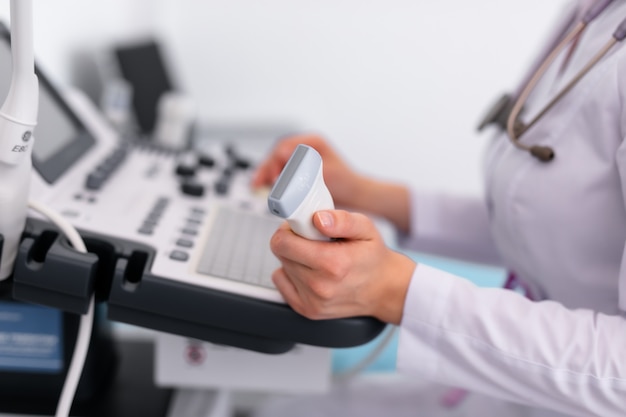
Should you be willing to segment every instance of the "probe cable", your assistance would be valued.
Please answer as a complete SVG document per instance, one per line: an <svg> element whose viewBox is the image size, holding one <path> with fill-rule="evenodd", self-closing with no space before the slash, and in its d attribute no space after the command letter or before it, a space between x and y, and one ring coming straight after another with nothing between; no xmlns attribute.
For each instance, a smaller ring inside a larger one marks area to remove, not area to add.
<svg viewBox="0 0 626 417"><path fill-rule="evenodd" d="M89 304L87 313L81 316L78 331L77 339L68 371L57 406L55 417L65 417L69 416L71 407L83 369L90 342L94 318L94 295L92 294ZM83 240L75 228L55 211L35 201L30 200L29 207L39 213L46 217L57 226L69 241L75 250L81 253L87 253L87 249Z"/></svg>
<svg viewBox="0 0 626 417"><path fill-rule="evenodd" d="M370 353L350 368L335 375L333 379L338 383L347 383L362 372L378 358L392 341L397 332L397 326L388 324L380 341Z"/></svg>

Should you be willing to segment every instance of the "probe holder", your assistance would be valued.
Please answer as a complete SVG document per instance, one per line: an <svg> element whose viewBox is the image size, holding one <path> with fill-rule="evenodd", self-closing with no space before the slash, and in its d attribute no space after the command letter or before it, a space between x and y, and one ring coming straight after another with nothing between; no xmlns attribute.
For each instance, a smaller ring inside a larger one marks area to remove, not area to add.
<svg viewBox="0 0 626 417"><path fill-rule="evenodd" d="M92 253L80 253L71 248L65 239L57 233L52 231L46 231L40 235L24 238L20 245L14 268L13 295L15 299L43 305L76 314L83 314L87 313L91 294L94 292L96 271L98 257Z"/></svg>

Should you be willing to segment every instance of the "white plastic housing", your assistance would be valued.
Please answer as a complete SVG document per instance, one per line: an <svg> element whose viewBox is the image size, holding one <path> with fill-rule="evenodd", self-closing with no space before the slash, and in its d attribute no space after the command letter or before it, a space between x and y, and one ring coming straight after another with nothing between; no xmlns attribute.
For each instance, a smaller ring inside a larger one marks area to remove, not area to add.
<svg viewBox="0 0 626 417"><path fill-rule="evenodd" d="M293 231L303 237L313 240L328 240L328 238L320 233L313 224L313 216L316 211L327 209L334 209L334 203L331 195L323 179L323 162L319 153L313 148L307 145L299 144L294 151L279 176L268 197L268 205L270 212L279 217L285 218Z"/></svg>
<svg viewBox="0 0 626 417"><path fill-rule="evenodd" d="M323 180L322 167L322 165L316 176L310 191L292 215L286 218L292 230L299 235L311 240L329 240L329 238L320 233L315 227L313 223L313 217L314 213L320 210L334 209L334 203L331 195Z"/></svg>
<svg viewBox="0 0 626 417"><path fill-rule="evenodd" d="M11 27L12 77L9 92L0 110L0 234L5 237L0 262L0 281L8 278L12 273L15 258L21 235L25 225L32 165L31 157L34 140L33 132L38 115L39 93L38 82L34 68L32 0L11 0Z"/></svg>
<svg viewBox="0 0 626 417"><path fill-rule="evenodd" d="M4 163L0 163L0 176L2 183L0 183L0 232L4 237L4 243L2 251L2 256L0 260L0 280L3 280L12 275L13 267L19 244L21 235L23 231L26 219L29 186L31 175L31 161L29 156L20 165L11 165ZM9 184L12 186L4 186L4 184Z"/></svg>

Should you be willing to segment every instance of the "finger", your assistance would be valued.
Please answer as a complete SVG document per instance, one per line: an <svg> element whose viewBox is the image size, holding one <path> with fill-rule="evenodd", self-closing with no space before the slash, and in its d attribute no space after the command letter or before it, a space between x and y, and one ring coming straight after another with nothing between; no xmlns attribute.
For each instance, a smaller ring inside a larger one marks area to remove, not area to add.
<svg viewBox="0 0 626 417"><path fill-rule="evenodd" d="M287 273L282 267L273 274L273 281L276 287L287 304L295 311L299 314L312 320L317 320L334 317L332 312L325 311L315 299L308 291L306 286L302 285L297 279L290 279L291 275Z"/></svg>
<svg viewBox="0 0 626 417"><path fill-rule="evenodd" d="M328 237L338 239L363 240L370 240L378 237L378 232L372 221L365 215L358 213L353 213L342 210L323 210L315 213L313 217L313 221L316 228L323 234Z"/></svg>
<svg viewBox="0 0 626 417"><path fill-rule="evenodd" d="M251 183L253 188L269 185L271 185L275 182L283 168L286 164L298 143L299 143L299 136L294 136L282 140L278 142L264 162L259 166L253 175Z"/></svg>
<svg viewBox="0 0 626 417"><path fill-rule="evenodd" d="M306 144L318 149L318 150L328 148L323 139L319 135L311 134L293 134L278 141L266 159L258 168L252 176L251 187L256 188L264 186L271 185L275 182L283 168L286 164L298 144Z"/></svg>
<svg viewBox="0 0 626 417"><path fill-rule="evenodd" d="M301 237L294 233L287 222L283 222L277 229L270 240L270 248L274 255L276 256L284 263L288 261L297 263L304 264L303 260L309 252L315 252L315 249L311 246L322 242L312 241Z"/></svg>
<svg viewBox="0 0 626 417"><path fill-rule="evenodd" d="M280 268L274 272L272 276L272 280L277 289L287 304L291 306L293 309L301 314L302 308L302 301L297 288L291 280L287 276L283 268Z"/></svg>
<svg viewBox="0 0 626 417"><path fill-rule="evenodd" d="M279 175L282 168L279 164L272 160L267 160L266 162L260 165L256 170L253 175L250 183L252 188L258 188L266 186L271 186L276 180Z"/></svg>

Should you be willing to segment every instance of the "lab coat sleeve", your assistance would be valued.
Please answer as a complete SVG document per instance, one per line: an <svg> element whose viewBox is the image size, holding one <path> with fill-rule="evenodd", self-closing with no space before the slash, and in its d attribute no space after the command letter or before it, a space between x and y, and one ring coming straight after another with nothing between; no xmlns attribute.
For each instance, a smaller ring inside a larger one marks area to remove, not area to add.
<svg viewBox="0 0 626 417"><path fill-rule="evenodd" d="M482 198L467 196L454 196L441 193L427 192L411 192L411 231L409 235L401 238L400 243L403 247L411 250L484 264L501 265L501 261L490 233L486 204Z"/></svg>
<svg viewBox="0 0 626 417"><path fill-rule="evenodd" d="M478 288L469 281L421 264L416 269L408 293L401 325L398 355L398 368L401 372L416 373L442 383L532 406L538 406L574 416L596 416L609 417L626 416L626 317L601 314L590 310L569 310L559 303L551 301L532 302L513 291L495 288Z"/></svg>

